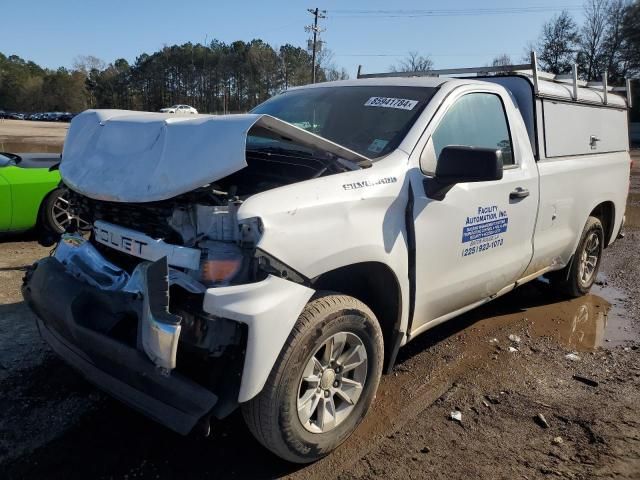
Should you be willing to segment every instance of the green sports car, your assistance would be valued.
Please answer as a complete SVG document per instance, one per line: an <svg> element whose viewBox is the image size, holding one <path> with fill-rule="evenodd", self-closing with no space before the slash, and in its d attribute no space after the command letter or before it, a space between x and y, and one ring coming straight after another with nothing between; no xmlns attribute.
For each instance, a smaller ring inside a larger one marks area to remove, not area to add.
<svg viewBox="0 0 640 480"><path fill-rule="evenodd" d="M60 155L43 153L16 154L0 152L0 232L8 232L23 231L36 227L44 237L62 234L75 218L70 212L65 189L60 188L60 175L56 167L60 160Z"/></svg>

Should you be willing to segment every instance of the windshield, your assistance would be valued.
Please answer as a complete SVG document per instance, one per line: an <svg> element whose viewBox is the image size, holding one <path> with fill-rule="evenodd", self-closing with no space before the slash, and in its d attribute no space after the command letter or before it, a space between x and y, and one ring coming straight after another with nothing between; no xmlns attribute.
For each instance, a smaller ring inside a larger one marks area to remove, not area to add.
<svg viewBox="0 0 640 480"><path fill-rule="evenodd" d="M321 87L293 90L272 98L254 109L251 113L268 114L318 135L370 158L376 158L387 154L397 147L435 92L435 88L423 87L378 86L342 86L338 87Z"/></svg>

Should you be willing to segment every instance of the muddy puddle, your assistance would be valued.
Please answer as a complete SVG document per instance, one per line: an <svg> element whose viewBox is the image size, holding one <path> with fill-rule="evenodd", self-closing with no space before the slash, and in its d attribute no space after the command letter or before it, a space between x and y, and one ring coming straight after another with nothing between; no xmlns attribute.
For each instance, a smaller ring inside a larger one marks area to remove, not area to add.
<svg viewBox="0 0 640 480"><path fill-rule="evenodd" d="M54 145L41 142L25 141L4 141L0 140L0 152L23 153L58 153L62 152L62 144Z"/></svg>
<svg viewBox="0 0 640 480"><path fill-rule="evenodd" d="M513 325L514 334L524 324L523 330L533 337L550 337L569 351L590 351L600 348L611 348L640 340L640 335L632 328L631 320L627 315L623 305L625 293L610 286L593 285L590 294L574 299L565 299L557 296L544 280L537 280L521 287L499 299L480 308L477 313L472 314L475 318L471 328L479 333L503 327L507 330ZM607 285L604 277L598 282Z"/></svg>
<svg viewBox="0 0 640 480"><path fill-rule="evenodd" d="M600 287L594 286L591 294L578 298L545 306L530 309L527 313L527 320L532 324L532 334L539 336L550 336L570 350L583 351L590 351L601 347L606 348L623 345L629 341L637 340L638 336L632 329L630 319L625 316L625 311L617 303L625 297L623 293L611 287Z"/></svg>

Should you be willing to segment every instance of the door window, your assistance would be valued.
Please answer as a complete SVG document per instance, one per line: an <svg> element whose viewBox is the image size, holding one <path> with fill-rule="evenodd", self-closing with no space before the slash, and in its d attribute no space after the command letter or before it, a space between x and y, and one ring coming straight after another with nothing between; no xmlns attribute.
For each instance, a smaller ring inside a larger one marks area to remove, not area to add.
<svg viewBox="0 0 640 480"><path fill-rule="evenodd" d="M473 93L464 96L457 100L444 116L431 137L436 160L444 147L454 145L487 148L501 149L504 166L514 164L510 135L506 116L502 102L497 95L486 93Z"/></svg>

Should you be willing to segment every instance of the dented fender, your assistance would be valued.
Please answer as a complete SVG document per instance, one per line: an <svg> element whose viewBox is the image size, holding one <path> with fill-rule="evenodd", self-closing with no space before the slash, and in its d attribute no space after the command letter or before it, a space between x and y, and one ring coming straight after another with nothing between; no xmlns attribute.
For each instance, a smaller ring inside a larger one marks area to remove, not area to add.
<svg viewBox="0 0 640 480"><path fill-rule="evenodd" d="M212 315L233 320L248 325L248 335L245 359L238 402L245 402L256 396L262 389L291 331L304 307L315 292L314 289L271 275L264 280L256 283L207 289L204 296L203 310Z"/></svg>

